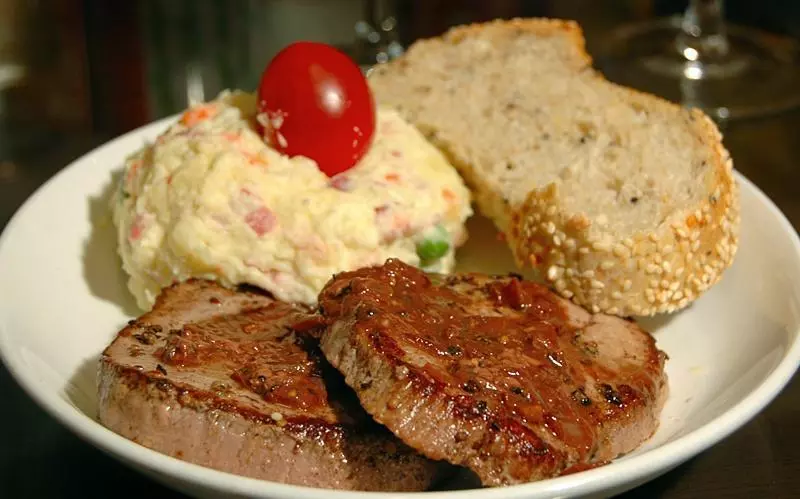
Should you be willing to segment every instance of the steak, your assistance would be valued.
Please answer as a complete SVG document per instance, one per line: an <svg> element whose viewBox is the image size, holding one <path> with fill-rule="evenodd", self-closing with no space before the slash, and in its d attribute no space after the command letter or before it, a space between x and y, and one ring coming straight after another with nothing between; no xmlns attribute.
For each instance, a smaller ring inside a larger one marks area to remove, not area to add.
<svg viewBox="0 0 800 499"><path fill-rule="evenodd" d="M495 486L535 481L601 465L636 448L655 432L666 393L665 354L657 349L653 338L631 321L589 312L559 297L542 286L516 276L492 277L478 274L430 275L394 259L384 265L340 274L327 283L320 296L320 311L329 324L321 339L321 349L332 365L342 372L367 412L406 443L429 457L472 468L484 485Z"/></svg>
<svg viewBox="0 0 800 499"><path fill-rule="evenodd" d="M303 307L279 302L256 290L231 291L208 281L192 280L164 290L151 312L129 323L101 355L99 378L99 421L111 430L146 447L197 464L237 474L274 481L325 488L390 491L416 491L428 488L438 466L418 454L370 419L358 405L356 397L344 383L340 374L325 363L316 344L297 332L316 324Z"/></svg>

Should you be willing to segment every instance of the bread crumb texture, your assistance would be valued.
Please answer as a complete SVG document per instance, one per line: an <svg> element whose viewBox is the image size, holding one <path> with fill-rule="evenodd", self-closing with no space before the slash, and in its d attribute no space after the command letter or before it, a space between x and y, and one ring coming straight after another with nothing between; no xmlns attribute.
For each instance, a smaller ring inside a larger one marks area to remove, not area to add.
<svg viewBox="0 0 800 499"><path fill-rule="evenodd" d="M739 198L731 160L715 124L699 110L683 108L665 100L608 82L592 68L581 30L575 22L545 19L517 19L457 27L437 38L416 42L403 57L372 70L369 80L378 101L399 110L450 157L472 189L478 206L505 233L519 266L532 266L557 292L594 312L644 316L681 310L718 281L738 250Z"/></svg>

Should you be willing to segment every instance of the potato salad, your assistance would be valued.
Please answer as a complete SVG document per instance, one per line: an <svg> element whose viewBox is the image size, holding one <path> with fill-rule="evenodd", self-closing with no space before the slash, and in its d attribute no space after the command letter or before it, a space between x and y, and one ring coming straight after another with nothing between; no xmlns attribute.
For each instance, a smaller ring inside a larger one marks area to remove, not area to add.
<svg viewBox="0 0 800 499"><path fill-rule="evenodd" d="M379 264L392 257L433 272L449 272L454 264L454 251L466 238L464 222L471 214L470 195L460 177L446 159L421 133L392 110L377 108L375 134L367 152L353 168L331 177L322 172L314 161L302 156L288 157L268 145L259 131L255 96L247 92L225 92L213 101L192 106L156 140L128 158L112 203L119 253L129 278L128 285L141 309L149 310L163 287L194 277L216 280L227 286L250 284L271 292L277 299L314 305L319 290L337 272Z"/></svg>

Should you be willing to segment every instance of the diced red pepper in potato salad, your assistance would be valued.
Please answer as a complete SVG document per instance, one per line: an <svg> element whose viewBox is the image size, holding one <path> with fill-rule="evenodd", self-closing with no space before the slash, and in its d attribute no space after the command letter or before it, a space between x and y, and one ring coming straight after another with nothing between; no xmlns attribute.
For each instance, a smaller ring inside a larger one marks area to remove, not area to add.
<svg viewBox="0 0 800 499"><path fill-rule="evenodd" d="M290 158L269 147L257 131L255 96L241 92L224 92L216 100L191 108L159 138L128 158L112 207L124 269L129 275L129 287L141 308L149 309L162 288L190 277L213 278L227 285L246 283L264 288L282 300L313 304L321 287L337 272L383 262L391 256L434 271L449 272L454 264L454 248L465 239L464 221L471 215L469 192L453 167L418 131L392 110L378 108L375 136L365 156L352 168L330 179L312 160L299 156ZM426 243L433 233L437 241Z"/></svg>

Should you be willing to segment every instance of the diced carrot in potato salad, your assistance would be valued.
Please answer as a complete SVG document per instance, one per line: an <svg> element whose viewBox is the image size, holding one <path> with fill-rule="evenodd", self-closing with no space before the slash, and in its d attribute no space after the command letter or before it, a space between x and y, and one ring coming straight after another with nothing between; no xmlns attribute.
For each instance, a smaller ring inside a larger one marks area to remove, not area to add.
<svg viewBox="0 0 800 499"><path fill-rule="evenodd" d="M112 207L124 269L129 275L129 287L141 309L149 309L162 288L191 277L212 278L228 285L248 283L272 292L278 299L313 304L320 289L337 272L383 262L391 256L432 271L449 272L453 268L455 246L465 239L464 221L471 215L469 192L452 166L415 128L390 109L378 109L377 128L370 150L355 167L330 179L312 161L301 157L290 158L267 146L256 128L254 95L238 92L223 92L216 100L190 108L159 138L128 158Z"/></svg>

